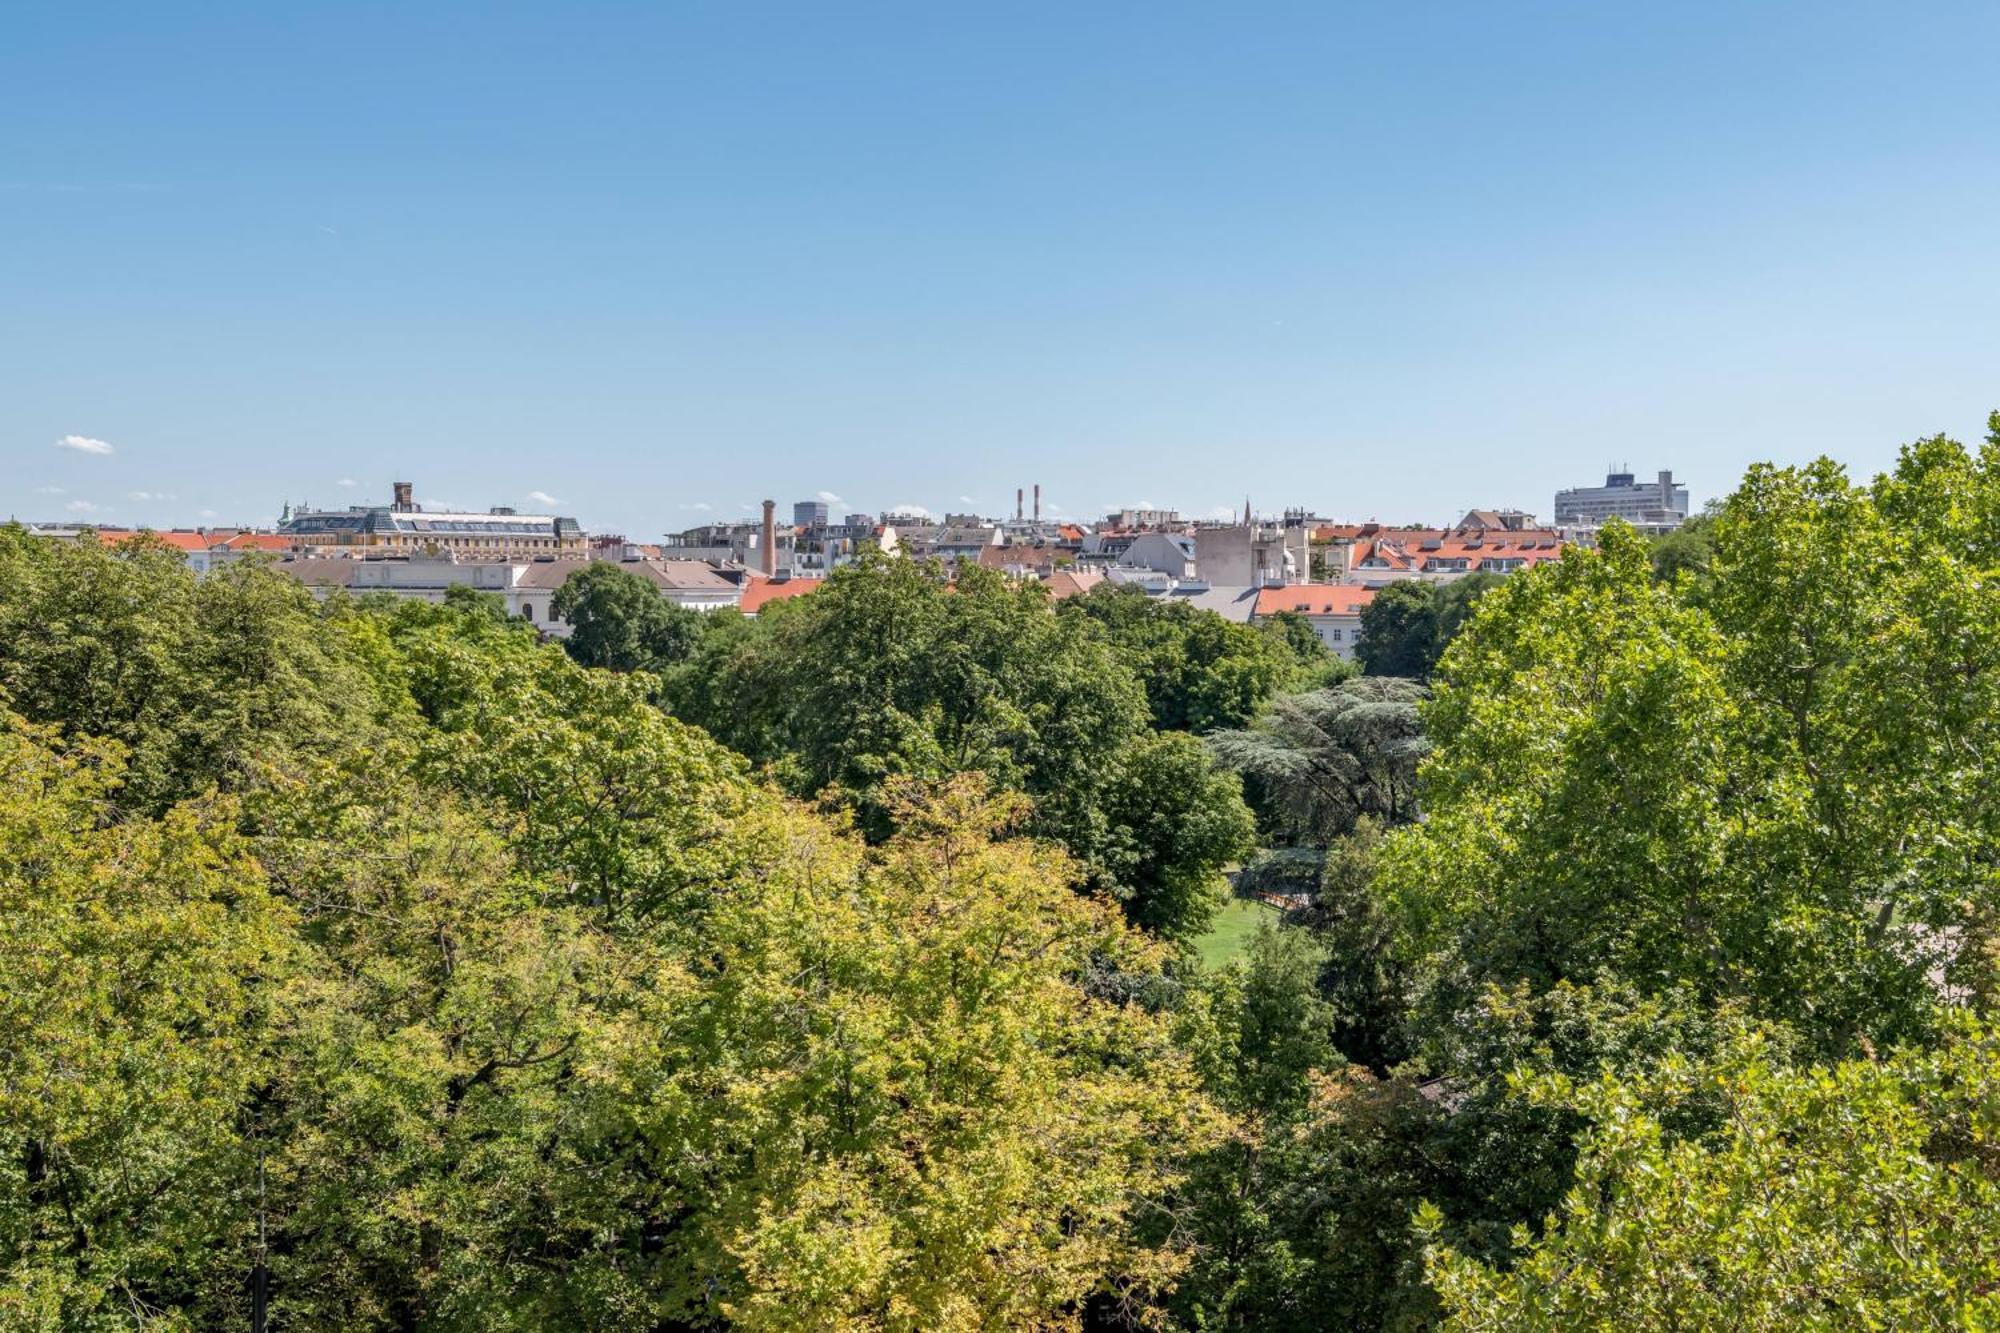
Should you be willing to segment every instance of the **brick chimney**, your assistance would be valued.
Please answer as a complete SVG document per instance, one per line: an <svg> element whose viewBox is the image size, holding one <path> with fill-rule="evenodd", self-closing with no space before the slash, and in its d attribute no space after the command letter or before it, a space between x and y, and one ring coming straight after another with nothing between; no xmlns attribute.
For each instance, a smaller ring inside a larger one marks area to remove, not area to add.
<svg viewBox="0 0 2000 1333"><path fill-rule="evenodd" d="M412 497L413 484L408 481L396 481L392 483L393 495L393 510L397 512L412 512L414 508Z"/></svg>
<svg viewBox="0 0 2000 1333"><path fill-rule="evenodd" d="M761 536L761 560L762 572L768 576L775 577L777 570L776 547L775 501L768 499L763 502L763 514Z"/></svg>
<svg viewBox="0 0 2000 1333"><path fill-rule="evenodd" d="M1041 489L1038 482L1033 487L1034 497L1033 517L1038 524L1041 516Z"/></svg>

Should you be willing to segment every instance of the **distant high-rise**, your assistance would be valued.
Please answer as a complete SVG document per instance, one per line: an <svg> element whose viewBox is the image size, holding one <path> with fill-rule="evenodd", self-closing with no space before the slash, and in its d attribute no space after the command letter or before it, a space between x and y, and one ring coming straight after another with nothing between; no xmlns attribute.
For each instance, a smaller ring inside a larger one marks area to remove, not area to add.
<svg viewBox="0 0 2000 1333"><path fill-rule="evenodd" d="M829 519L829 504L824 500L795 501L793 508L793 527L813 527L826 525Z"/></svg>
<svg viewBox="0 0 2000 1333"><path fill-rule="evenodd" d="M1554 523L1559 527L1576 526L1595 527L1616 516L1645 531L1668 531L1685 521L1689 511L1688 488L1675 482L1671 470L1661 470L1655 482L1637 483L1634 474L1622 470L1609 473L1603 486L1574 488L1557 492L1554 498Z"/></svg>

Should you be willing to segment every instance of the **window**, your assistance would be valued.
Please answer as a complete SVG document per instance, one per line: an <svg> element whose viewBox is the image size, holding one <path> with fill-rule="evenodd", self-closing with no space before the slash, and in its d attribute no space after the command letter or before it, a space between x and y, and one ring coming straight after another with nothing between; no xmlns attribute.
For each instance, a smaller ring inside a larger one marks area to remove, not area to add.
<svg viewBox="0 0 2000 1333"><path fill-rule="evenodd" d="M523 602L523 614L526 620L533 622L536 618L536 614L534 606L532 602Z"/></svg>

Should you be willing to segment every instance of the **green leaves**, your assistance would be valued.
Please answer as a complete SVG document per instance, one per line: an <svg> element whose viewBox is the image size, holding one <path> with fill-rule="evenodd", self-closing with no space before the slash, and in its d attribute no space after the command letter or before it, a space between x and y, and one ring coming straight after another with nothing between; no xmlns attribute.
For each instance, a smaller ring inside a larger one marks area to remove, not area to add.
<svg viewBox="0 0 2000 1333"><path fill-rule="evenodd" d="M1198 1087L1167 1016L1084 988L1098 969L1160 980L1165 960L1056 844L1018 836L1031 819L1107 832L1099 796L1080 782L1035 804L976 775L922 784L973 754L1020 786L1041 782L1058 754L1103 754L1118 774L1079 772L1160 816L1162 839L1093 845L1133 902L1203 904L1247 825L1233 786L1185 736L1148 745L1131 681L1037 680L1009 638L1025 629L1030 650L1102 652L1088 631L997 585L929 604L951 633L885 676L911 708L869 791L892 835L878 846L752 782L742 759L650 704L651 679L586 669L481 603L307 606L260 571L201 586L147 552L56 554L6 533L0 662L54 726L0 716L0 1322L56 1327L215 1326L240 1322L259 1229L268 1237L274 1319L291 1328L619 1328L682 1324L889 1329L1067 1326L1093 1297L1151 1306L1186 1261L1179 1238L1141 1238L1132 1222L1227 1123ZM58 683L151 643L133 677L67 697ZM150 623L132 584L185 597L192 631ZM177 694L183 652L215 674L212 700ZM28 641L37 621L92 627L53 648ZM125 743L78 736L83 719L143 746L136 768ZM200 774L233 794L164 793ZM311 692L338 684L336 712Z"/></svg>
<svg viewBox="0 0 2000 1333"><path fill-rule="evenodd" d="M1091 615L1052 611L1039 588L1011 586L995 572L966 566L948 583L942 569L877 555L835 573L822 588L751 631L722 621L716 650L707 645L667 689L687 715L760 762L798 795L823 797L848 808L867 837L880 842L896 829L888 795L904 778L933 783L970 772L1033 800L1024 828L1059 842L1081 862L1085 886L1123 901L1131 919L1174 939L1199 933L1220 901L1220 868L1246 850L1250 823L1234 778L1218 773L1190 737L1151 735L1141 685ZM1220 696L1254 701L1283 647L1211 614L1173 616L1174 632L1202 640L1223 630L1233 653ZM1118 614L1150 617L1150 611L1111 600Z"/></svg>
<svg viewBox="0 0 2000 1333"><path fill-rule="evenodd" d="M1101 626L1123 662L1134 671L1143 686L1155 728L1202 733L1215 728L1244 726L1276 691L1303 684L1310 670L1327 667L1332 659L1307 625L1296 619L1269 634L1181 602L1153 597L1137 586L1106 583L1059 606L1058 615L1088 618Z"/></svg>
<svg viewBox="0 0 2000 1333"><path fill-rule="evenodd" d="M1812 1069L1785 1064L1751 1033L1707 1061L1666 1060L1652 1076L1549 1085L1544 1096L1571 1104L1590 1121L1575 1179L1544 1239L1504 1272L1432 1244L1429 1273L1445 1304L1447 1329L1544 1329L1609 1326L1642 1330L1722 1326L1755 1330L1842 1326L1921 1328L1985 1327L2000 1315L1999 1266L1988 1241L2000 1224L2000 1185L1991 1177L1995 1044L1990 1031L1969 1026L1938 1051ZM1667 1115L1691 1101L1714 1107L1705 1130L1675 1131ZM1433 1211L1423 1221L1435 1239L1442 1220Z"/></svg>
<svg viewBox="0 0 2000 1333"><path fill-rule="evenodd" d="M563 647L579 664L622 672L644 670L659 673L688 657L701 635L701 614L669 602L643 576L609 562L589 562L574 570L555 593L550 604L551 615L568 623L572 630Z"/></svg>
<svg viewBox="0 0 2000 1333"><path fill-rule="evenodd" d="M237 1115L265 1073L274 987L296 962L289 912L267 894L226 802L179 807L162 819L99 823L122 775L117 746L63 747L53 733L0 713L0 1213L0 1314L9 1324L90 1328L128 1322L132 1309L198 1313L218 1321L237 1311L250 1217L248 1195L254 1156Z"/></svg>
<svg viewBox="0 0 2000 1333"><path fill-rule="evenodd" d="M73 735L116 739L128 748L128 774L117 798L128 807L153 813L212 784L230 791L244 791L271 771L297 771L329 756L361 751L375 738L367 678L344 654L336 636L319 632L319 612L301 586L257 564L229 565L197 583L178 551L142 534L108 550L95 542L52 543L12 525L0 528L0 684L26 717L62 725Z"/></svg>

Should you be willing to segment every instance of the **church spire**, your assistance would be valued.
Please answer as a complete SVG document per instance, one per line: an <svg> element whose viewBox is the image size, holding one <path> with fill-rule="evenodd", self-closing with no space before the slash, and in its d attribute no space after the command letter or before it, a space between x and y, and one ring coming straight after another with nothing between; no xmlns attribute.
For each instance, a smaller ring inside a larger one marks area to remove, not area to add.
<svg viewBox="0 0 2000 1333"><path fill-rule="evenodd" d="M1249 495L1246 493L1243 521L1245 527L1254 526L1254 522Z"/></svg>

